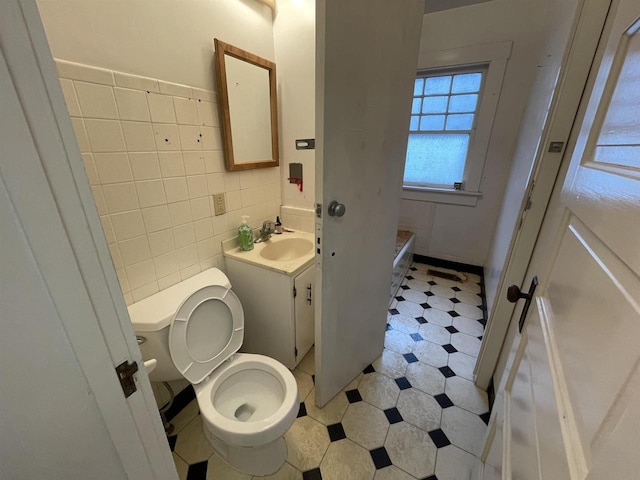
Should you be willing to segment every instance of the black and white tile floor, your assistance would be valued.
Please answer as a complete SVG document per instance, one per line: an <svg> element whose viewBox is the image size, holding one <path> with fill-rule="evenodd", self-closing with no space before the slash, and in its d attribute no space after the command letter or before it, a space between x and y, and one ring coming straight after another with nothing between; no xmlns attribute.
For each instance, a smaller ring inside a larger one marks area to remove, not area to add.
<svg viewBox="0 0 640 480"><path fill-rule="evenodd" d="M468 480L477 464L488 419L487 394L474 386L472 374L484 329L480 276L462 272L467 281L457 282L428 275L427 269L454 272L414 262L390 308L384 353L321 410L314 403L314 353L313 348L294 371L302 401L298 417L286 437L288 448L287 463L275 474L265 478L273 480ZM180 478L190 480L251 480L250 476L244 475L230 468L215 455L203 432L195 399L172 420L177 434L169 438Z"/></svg>

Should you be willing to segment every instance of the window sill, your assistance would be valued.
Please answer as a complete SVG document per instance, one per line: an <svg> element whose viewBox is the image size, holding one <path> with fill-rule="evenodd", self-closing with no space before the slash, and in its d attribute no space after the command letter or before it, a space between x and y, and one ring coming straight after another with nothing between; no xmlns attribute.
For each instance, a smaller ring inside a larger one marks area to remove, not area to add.
<svg viewBox="0 0 640 480"><path fill-rule="evenodd" d="M403 199L428 202L467 206L476 206L478 198L482 196L482 192L475 192L443 188L424 187L404 186L402 194Z"/></svg>

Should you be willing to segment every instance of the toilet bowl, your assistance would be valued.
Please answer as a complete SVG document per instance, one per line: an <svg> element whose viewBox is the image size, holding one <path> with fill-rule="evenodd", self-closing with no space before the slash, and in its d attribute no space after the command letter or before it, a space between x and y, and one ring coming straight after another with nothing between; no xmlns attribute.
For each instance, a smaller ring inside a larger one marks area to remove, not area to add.
<svg viewBox="0 0 640 480"><path fill-rule="evenodd" d="M250 475L268 475L276 472L285 462L287 451L283 436L295 421L299 406L296 381L291 372L282 364L271 358L260 355L237 353L242 344L244 328L244 317L241 305L225 275L219 269L210 269L130 306L129 313L145 359L156 358L158 366L150 375L151 381L168 381L185 378L193 384L202 417L204 433L218 455L235 469Z"/></svg>

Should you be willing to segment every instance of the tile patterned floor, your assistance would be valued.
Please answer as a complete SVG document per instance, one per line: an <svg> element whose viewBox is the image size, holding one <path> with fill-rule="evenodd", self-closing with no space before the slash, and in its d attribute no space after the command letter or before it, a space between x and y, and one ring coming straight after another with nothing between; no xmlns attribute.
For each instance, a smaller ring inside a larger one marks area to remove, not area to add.
<svg viewBox="0 0 640 480"><path fill-rule="evenodd" d="M270 477L253 477L274 480L468 480L477 464L489 416L487 394L474 386L472 373L484 330L483 302L479 275L460 272L465 281L459 282L429 275L427 269L458 273L414 262L389 310L385 347L382 355L322 409L316 407L314 401L314 351L310 352L294 371L302 401L297 419L287 435L288 458L281 470ZM182 480L252 480L250 476L236 472L219 459L204 436L195 399L173 419L176 434L169 438L179 475Z"/></svg>

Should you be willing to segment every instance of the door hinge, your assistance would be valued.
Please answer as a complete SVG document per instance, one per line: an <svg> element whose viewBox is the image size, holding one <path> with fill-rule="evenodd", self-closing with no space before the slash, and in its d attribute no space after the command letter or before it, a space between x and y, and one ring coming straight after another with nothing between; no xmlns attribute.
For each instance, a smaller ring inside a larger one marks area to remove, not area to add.
<svg viewBox="0 0 640 480"><path fill-rule="evenodd" d="M297 290L295 286L293 288L293 297L295 298L297 295Z"/></svg>
<svg viewBox="0 0 640 480"><path fill-rule="evenodd" d="M126 399L138 390L135 383L134 375L139 369L137 362L129 363L127 360L116 367L115 369Z"/></svg>

